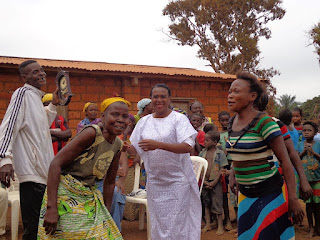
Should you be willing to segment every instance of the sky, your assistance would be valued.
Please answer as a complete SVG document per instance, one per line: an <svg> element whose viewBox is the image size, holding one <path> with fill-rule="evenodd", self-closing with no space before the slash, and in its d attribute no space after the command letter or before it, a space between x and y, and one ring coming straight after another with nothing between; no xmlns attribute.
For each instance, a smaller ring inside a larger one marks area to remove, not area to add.
<svg viewBox="0 0 320 240"><path fill-rule="evenodd" d="M166 34L170 21L168 17L162 15L162 10L169 1L165 0L119 0L115 1L99 0L86 1L82 0L54 0L0 0L0 56L7 56L54 59L91 61L117 63L190 68L213 72L207 61L196 58L198 47L181 46L170 40ZM283 6L286 10L286 14L283 19L268 23L273 35L269 40L262 39L259 44L262 59L261 67L266 68L273 67L281 72L281 76L272 77L272 83L277 89L277 98L283 94L289 94L296 97L297 101L302 102L320 95L320 66L313 46L307 46L311 43L306 33L320 20L320 0L283 0Z"/></svg>

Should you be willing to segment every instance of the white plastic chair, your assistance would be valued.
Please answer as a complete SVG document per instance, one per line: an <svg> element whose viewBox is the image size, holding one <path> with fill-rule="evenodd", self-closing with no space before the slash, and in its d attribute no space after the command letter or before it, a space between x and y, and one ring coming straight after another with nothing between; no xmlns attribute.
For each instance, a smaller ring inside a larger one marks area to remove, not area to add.
<svg viewBox="0 0 320 240"><path fill-rule="evenodd" d="M126 196L126 201L129 202L139 204L139 228L140 230L144 229L144 221L145 211L147 215L147 236L148 240L151 240L151 229L149 216L148 211L147 199L145 198L141 198L134 196ZM139 163L135 163L135 177L133 191L131 192L136 192L139 190L140 174L140 167ZM143 161L141 158L141 165Z"/></svg>
<svg viewBox="0 0 320 240"><path fill-rule="evenodd" d="M20 208L20 204L19 187L19 183L17 179L17 177L15 177L15 181L11 182L11 184L9 188L7 188L8 196L8 202L10 207L11 205L11 236L12 240L18 240L18 230L19 224Z"/></svg>
<svg viewBox="0 0 320 240"><path fill-rule="evenodd" d="M147 236L148 240L151 240L151 229L149 216L147 200L146 198L141 198L133 196L126 196L126 201L128 202L135 203L139 204L139 228L140 230L144 229L144 221L145 211L147 215ZM191 160L193 165L193 169L195 173L197 181L198 182L200 178L201 175L202 177L201 181L202 180L200 188L200 194L201 194L204 178L207 170L208 164L207 160L201 157L195 156L191 156ZM140 166L137 162L135 165L135 178L134 183L133 192L137 192L139 190L140 172ZM142 159L141 162L142 164Z"/></svg>
<svg viewBox="0 0 320 240"><path fill-rule="evenodd" d="M199 191L200 189L200 195L202 190L204 180L208 166L208 164L207 160L201 157L197 156L191 156L191 160L193 165L193 169L196 175L196 178L199 183L200 176L201 178L201 185Z"/></svg>

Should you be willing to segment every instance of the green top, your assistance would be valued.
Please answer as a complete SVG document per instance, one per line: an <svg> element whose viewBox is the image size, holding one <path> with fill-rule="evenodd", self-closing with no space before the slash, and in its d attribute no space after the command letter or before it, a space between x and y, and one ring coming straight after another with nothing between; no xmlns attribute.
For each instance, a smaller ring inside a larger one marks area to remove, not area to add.
<svg viewBox="0 0 320 240"><path fill-rule="evenodd" d="M90 147L86 149L70 164L64 167L63 166L62 174L65 175L69 174L79 180L83 182L84 185L90 186L94 186L97 179L101 179L105 176L112 161L114 157L122 148L122 142L117 136L112 144L106 141L102 134L100 127L97 125L91 125L85 127L82 131L87 128L91 127L95 128L96 132L96 136L95 141Z"/></svg>

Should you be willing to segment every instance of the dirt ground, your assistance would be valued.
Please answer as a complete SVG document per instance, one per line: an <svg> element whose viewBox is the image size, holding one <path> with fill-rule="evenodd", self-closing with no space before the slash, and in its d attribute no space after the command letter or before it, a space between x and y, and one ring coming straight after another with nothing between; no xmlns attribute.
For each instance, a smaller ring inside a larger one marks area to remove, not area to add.
<svg viewBox="0 0 320 240"><path fill-rule="evenodd" d="M124 240L147 240L146 223L144 230L138 230L138 221L128 221L124 220L122 223L122 233ZM217 236L215 233L215 229L206 233L201 236L201 240L213 240L211 239L220 240L235 240L236 238L234 233L225 232L222 236ZM310 239L305 231L307 227L307 221L305 216L303 226L298 226L295 228L296 236L296 240L305 240ZM8 213L6 231L5 238L3 239L10 240L11 238L11 228L10 230L11 224L10 222L11 220L10 212L11 210L9 206ZM21 218L20 216L19 233L19 240L21 240L23 231ZM320 236L312 237L312 240L320 240ZM234 214L232 210L230 210L231 218L232 219L234 218ZM236 227L236 223L234 221L233 226ZM305 206L302 207L305 208Z"/></svg>

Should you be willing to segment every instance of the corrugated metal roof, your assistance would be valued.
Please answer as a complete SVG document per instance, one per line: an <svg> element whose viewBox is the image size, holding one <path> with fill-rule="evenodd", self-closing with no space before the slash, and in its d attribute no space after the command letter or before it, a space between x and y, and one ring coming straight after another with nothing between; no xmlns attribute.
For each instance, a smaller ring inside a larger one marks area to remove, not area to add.
<svg viewBox="0 0 320 240"><path fill-rule="evenodd" d="M119 72L128 73L153 74L165 75L174 76L180 76L201 77L208 78L227 79L232 80L236 78L235 75L227 74L222 74L210 72L187 68L164 67L156 66L139 65L125 64L120 64L100 62L81 61L61 60L30 58L14 57L0 56L0 64L11 64L18 65L24 61L29 59L33 59L37 60L39 64L45 67L64 68L77 69L81 70L94 71Z"/></svg>

